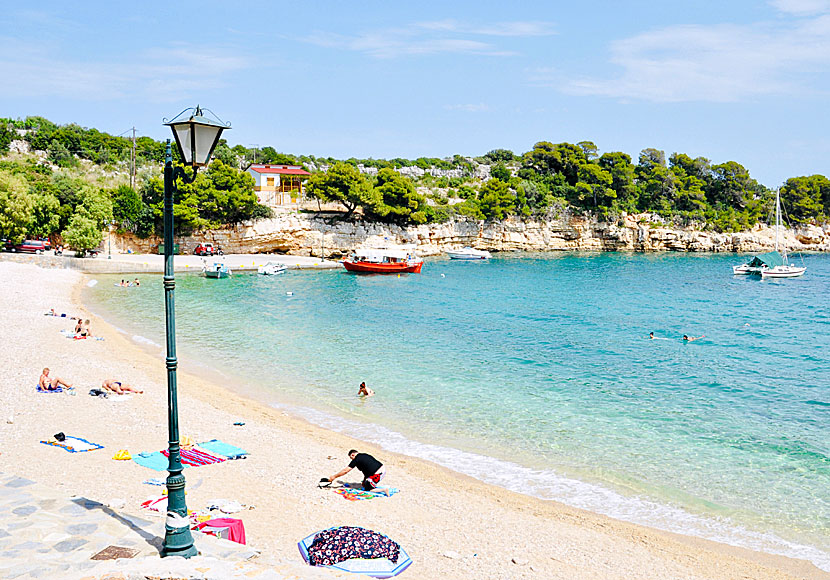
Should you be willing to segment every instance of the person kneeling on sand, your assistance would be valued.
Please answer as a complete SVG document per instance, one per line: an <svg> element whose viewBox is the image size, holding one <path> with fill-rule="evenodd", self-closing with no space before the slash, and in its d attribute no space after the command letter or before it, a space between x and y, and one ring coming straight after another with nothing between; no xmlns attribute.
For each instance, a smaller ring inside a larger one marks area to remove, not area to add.
<svg viewBox="0 0 830 580"><path fill-rule="evenodd" d="M39 379L39 385L42 390L48 390L46 391L56 390L60 387L63 386L67 388L73 388L73 385L60 378L53 378L49 377L50 368L44 368Z"/></svg>
<svg viewBox="0 0 830 580"><path fill-rule="evenodd" d="M102 384L102 387L104 390L111 391L117 394L124 394L129 392L134 393L143 394L143 391L135 389L119 381L116 381L112 379L105 379Z"/></svg>
<svg viewBox="0 0 830 580"><path fill-rule="evenodd" d="M351 460L348 466L331 477L323 479L332 482L346 474L356 467L363 473L364 477L362 484L365 491L370 491L374 490L385 475L385 469L382 463L372 456L365 453L358 453L358 450L351 449L348 454Z"/></svg>

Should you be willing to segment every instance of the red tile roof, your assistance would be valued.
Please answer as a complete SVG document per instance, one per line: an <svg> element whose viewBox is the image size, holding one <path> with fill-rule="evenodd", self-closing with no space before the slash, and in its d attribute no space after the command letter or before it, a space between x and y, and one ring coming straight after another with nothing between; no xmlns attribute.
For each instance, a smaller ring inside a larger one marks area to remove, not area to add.
<svg viewBox="0 0 830 580"><path fill-rule="evenodd" d="M283 165L252 165L248 168L256 173L265 174L301 175L306 176L310 176L311 174L303 169L299 166Z"/></svg>

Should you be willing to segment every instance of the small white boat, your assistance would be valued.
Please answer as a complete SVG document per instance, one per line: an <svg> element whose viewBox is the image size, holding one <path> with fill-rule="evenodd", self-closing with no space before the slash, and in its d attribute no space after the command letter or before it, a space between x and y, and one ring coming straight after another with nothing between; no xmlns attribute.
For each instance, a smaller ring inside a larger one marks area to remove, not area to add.
<svg viewBox="0 0 830 580"><path fill-rule="evenodd" d="M491 258L491 254L485 250L480 250L470 247L465 247L457 250L447 250L446 253L451 259L468 260L485 260Z"/></svg>
<svg viewBox="0 0 830 580"><path fill-rule="evenodd" d="M762 278L791 278L803 276L807 268L788 263L786 243L779 244L779 232L782 225L780 205L780 189L776 193L776 224L775 251L755 256L747 263L737 266L732 266L734 275L756 275Z"/></svg>
<svg viewBox="0 0 830 580"><path fill-rule="evenodd" d="M287 270L287 265L283 263L270 261L265 264L258 267L258 273L264 275L274 275L282 273Z"/></svg>
<svg viewBox="0 0 830 580"><path fill-rule="evenodd" d="M218 262L211 265L205 265L203 268L203 272L205 277L218 279L223 278L229 278L232 274L231 270L224 264Z"/></svg>

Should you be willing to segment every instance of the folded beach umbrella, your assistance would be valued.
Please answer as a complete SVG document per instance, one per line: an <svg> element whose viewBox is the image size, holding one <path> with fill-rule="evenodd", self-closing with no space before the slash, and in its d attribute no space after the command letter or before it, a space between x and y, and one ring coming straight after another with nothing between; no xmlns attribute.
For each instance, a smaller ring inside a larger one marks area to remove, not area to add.
<svg viewBox="0 0 830 580"><path fill-rule="evenodd" d="M382 534L361 527L339 526L320 531L310 535L299 542L298 547L303 558L309 565L327 567L342 571L366 575L378 578L390 578L399 574L411 565L412 560L399 544Z"/></svg>

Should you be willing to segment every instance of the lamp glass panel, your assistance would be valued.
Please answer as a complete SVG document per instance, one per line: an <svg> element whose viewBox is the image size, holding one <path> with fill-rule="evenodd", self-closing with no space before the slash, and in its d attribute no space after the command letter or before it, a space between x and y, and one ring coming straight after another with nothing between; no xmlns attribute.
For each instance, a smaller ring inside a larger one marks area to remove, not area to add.
<svg viewBox="0 0 830 580"><path fill-rule="evenodd" d="M205 125L196 125L195 130L196 140L195 163L199 165L205 165L209 162L209 158L212 152L215 143L219 134L224 128L220 127Z"/></svg>
<svg viewBox="0 0 830 580"><path fill-rule="evenodd" d="M172 125L173 131L175 132L178 144L180 145L183 158L183 162L187 165L191 164L193 153L191 150L191 124L186 122L184 123L179 123Z"/></svg>

